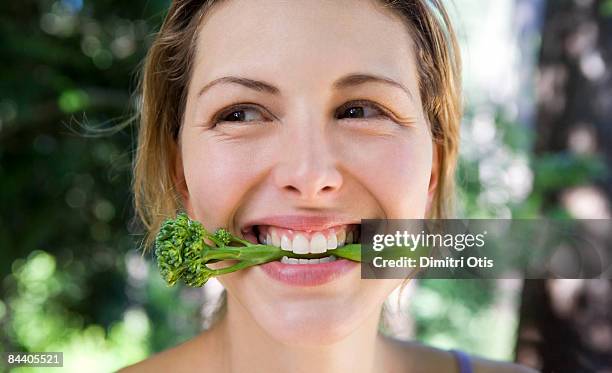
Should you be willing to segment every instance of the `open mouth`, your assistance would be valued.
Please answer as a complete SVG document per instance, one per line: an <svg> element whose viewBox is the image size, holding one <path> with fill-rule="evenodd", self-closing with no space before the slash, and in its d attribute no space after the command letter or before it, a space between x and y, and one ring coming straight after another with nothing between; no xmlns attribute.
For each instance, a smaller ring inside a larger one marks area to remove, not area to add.
<svg viewBox="0 0 612 373"><path fill-rule="evenodd" d="M287 255L283 257L280 261L286 264L317 264L335 261L336 257L333 255L333 251L339 247L355 243L359 243L360 235L360 224L344 224L317 231L300 231L268 225L255 225L250 228L250 233L257 238L258 243L278 247L287 252Z"/></svg>

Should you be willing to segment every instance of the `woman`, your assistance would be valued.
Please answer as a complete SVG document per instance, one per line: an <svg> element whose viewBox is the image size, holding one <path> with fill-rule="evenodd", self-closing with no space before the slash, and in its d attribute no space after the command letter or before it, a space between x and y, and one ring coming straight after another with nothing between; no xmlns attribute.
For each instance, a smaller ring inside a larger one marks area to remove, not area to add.
<svg viewBox="0 0 612 373"><path fill-rule="evenodd" d="M147 59L143 83L142 119L135 171L136 205L151 235L155 234L162 220L181 210L210 229L224 227L254 242L261 240L296 251L330 249L357 237L361 218L417 218L446 216L452 192L460 119L460 63L454 34L440 1L311 0L305 1L253 0L197 1L175 0ZM228 294L226 313L214 327L183 344L126 369L130 371L285 372L522 372L525 368L473 359L461 354L393 340L378 334L379 317L384 300L403 280L361 280L358 264L329 257L321 264L295 264L285 259L219 277Z"/></svg>

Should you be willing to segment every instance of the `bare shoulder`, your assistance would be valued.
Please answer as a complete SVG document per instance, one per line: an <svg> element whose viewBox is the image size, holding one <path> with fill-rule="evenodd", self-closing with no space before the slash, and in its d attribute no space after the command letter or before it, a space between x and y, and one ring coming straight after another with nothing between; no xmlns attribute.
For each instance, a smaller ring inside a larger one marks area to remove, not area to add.
<svg viewBox="0 0 612 373"><path fill-rule="evenodd" d="M446 372L453 373L458 372L458 367L456 359L453 354L448 351L424 345L420 343L411 341L403 341L387 337L384 337L386 346L391 353L393 362L389 371L401 371L400 365L404 372L418 373L431 372ZM505 362L494 361L469 355L474 373L538 373L535 370L516 364Z"/></svg>
<svg viewBox="0 0 612 373"><path fill-rule="evenodd" d="M189 372L193 370L193 366L200 360L207 360L207 358L214 347L207 343L207 338L206 333L203 333L183 343L171 348L158 353L138 363L123 368L117 373L164 372ZM213 366L214 361L208 361L207 366Z"/></svg>

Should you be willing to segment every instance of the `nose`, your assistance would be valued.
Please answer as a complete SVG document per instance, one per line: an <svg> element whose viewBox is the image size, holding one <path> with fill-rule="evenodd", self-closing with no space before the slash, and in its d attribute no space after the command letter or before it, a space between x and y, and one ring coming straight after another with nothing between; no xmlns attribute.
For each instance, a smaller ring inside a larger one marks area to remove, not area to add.
<svg viewBox="0 0 612 373"><path fill-rule="evenodd" d="M332 153L331 140L326 134L324 128L311 128L304 128L294 131L288 131L283 139L282 154L279 154L279 161L276 166L273 174L275 183L282 193L299 200L311 202L331 197L342 187L343 177L338 167L338 158Z"/></svg>

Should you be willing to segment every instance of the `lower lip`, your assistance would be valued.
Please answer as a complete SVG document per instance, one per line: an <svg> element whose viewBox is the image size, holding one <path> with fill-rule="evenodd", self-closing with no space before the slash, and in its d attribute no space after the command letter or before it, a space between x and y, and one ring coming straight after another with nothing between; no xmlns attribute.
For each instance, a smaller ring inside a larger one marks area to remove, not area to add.
<svg viewBox="0 0 612 373"><path fill-rule="evenodd" d="M359 265L358 263L344 259L337 259L331 262L316 264L285 264L279 261L270 262L259 266L268 276L278 281L288 285L305 287L322 285L333 281L345 275Z"/></svg>

